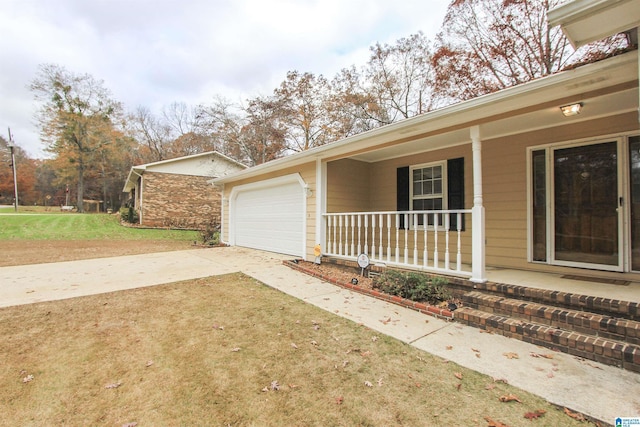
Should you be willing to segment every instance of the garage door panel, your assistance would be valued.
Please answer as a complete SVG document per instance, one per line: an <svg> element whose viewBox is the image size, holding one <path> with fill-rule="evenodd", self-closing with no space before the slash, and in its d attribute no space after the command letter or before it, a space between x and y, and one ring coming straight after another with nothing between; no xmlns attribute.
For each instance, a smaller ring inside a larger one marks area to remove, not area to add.
<svg viewBox="0 0 640 427"><path fill-rule="evenodd" d="M299 256L302 256L304 217L304 204L303 189L298 182L238 192L235 202L235 245L243 246Z"/></svg>

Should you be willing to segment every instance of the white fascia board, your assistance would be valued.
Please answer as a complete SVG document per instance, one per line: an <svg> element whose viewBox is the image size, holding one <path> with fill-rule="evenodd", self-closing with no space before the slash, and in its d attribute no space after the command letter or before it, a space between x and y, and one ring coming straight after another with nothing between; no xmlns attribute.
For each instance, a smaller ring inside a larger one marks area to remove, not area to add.
<svg viewBox="0 0 640 427"><path fill-rule="evenodd" d="M549 27L561 26L563 31L575 48L638 27L640 23L640 0L575 0L559 6L549 11L547 15Z"/></svg>

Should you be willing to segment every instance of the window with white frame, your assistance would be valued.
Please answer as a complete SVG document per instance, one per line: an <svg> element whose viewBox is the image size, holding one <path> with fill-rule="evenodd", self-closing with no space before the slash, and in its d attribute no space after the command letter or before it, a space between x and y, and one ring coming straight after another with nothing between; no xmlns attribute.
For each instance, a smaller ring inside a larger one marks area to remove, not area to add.
<svg viewBox="0 0 640 427"><path fill-rule="evenodd" d="M440 162L436 163L424 164L410 167L410 204L411 210L439 210L446 209L446 162ZM428 225L434 225L434 214L429 214L427 221ZM424 219L421 214L418 218L418 225L424 225ZM438 223L442 227L442 216L438 214Z"/></svg>

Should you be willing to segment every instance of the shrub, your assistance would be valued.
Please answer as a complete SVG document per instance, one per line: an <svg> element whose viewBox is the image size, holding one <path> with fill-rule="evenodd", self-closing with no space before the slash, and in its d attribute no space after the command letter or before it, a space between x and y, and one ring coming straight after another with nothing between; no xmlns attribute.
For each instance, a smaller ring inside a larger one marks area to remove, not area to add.
<svg viewBox="0 0 640 427"><path fill-rule="evenodd" d="M202 225L198 230L203 244L213 246L219 244L220 234L220 225L214 222L210 222Z"/></svg>
<svg viewBox="0 0 640 427"><path fill-rule="evenodd" d="M450 299L451 295L447 289L448 281L442 277L435 277L431 278L423 274L414 272L402 272L394 270L388 270L373 280L373 288L388 294L419 302L427 302L434 304Z"/></svg>
<svg viewBox="0 0 640 427"><path fill-rule="evenodd" d="M121 220L130 223L134 224L138 222L139 218L133 207L121 207L120 212Z"/></svg>

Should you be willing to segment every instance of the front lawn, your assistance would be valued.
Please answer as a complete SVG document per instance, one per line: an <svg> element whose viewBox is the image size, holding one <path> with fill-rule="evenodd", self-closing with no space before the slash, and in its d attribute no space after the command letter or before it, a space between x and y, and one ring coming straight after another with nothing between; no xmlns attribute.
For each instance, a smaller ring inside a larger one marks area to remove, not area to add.
<svg viewBox="0 0 640 427"><path fill-rule="evenodd" d="M0 309L0 425L121 425L304 426L488 426L491 419L512 426L583 426L540 398L509 385L446 361L267 287L245 275L235 274L134 290ZM531 422L524 416L546 412Z"/></svg>

